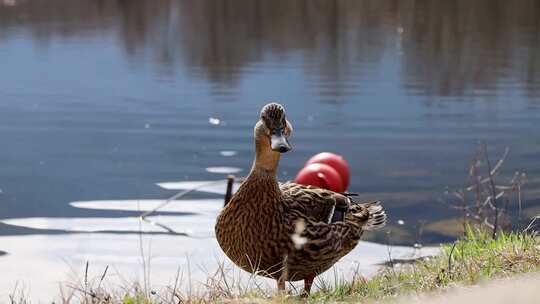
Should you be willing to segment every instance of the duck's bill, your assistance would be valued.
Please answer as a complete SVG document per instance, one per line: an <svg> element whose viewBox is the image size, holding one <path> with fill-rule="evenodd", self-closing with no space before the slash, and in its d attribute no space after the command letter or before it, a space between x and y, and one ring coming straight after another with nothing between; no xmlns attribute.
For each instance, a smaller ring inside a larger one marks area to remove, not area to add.
<svg viewBox="0 0 540 304"><path fill-rule="evenodd" d="M283 153L287 152L291 150L291 147L287 139L283 134L279 133L271 136L271 146L272 150L278 152Z"/></svg>

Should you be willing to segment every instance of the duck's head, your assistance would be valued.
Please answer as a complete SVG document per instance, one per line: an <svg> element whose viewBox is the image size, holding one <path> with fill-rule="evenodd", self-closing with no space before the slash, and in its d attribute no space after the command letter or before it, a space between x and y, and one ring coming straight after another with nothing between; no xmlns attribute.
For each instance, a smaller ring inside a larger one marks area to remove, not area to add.
<svg viewBox="0 0 540 304"><path fill-rule="evenodd" d="M272 102L263 107L260 113L260 119L255 128L255 136L259 139L264 136L269 140L271 149L276 152L284 153L290 151L291 147L288 141L289 136L292 134L292 126L286 118L284 107L280 104Z"/></svg>

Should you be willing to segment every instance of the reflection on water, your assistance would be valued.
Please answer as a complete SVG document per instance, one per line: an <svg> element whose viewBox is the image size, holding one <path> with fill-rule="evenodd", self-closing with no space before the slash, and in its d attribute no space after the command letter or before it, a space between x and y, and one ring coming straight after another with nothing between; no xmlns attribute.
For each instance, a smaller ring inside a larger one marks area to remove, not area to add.
<svg viewBox="0 0 540 304"><path fill-rule="evenodd" d="M344 93L354 90L350 82L372 77L373 67L385 62L385 56L394 56L401 66L401 80L407 89L421 95L452 96L483 94L489 96L496 95L496 88L507 85L520 85L530 96L536 96L539 82L540 58L538 47L540 40L539 25L540 5L536 0L526 0L515 3L504 1L457 1L445 2L424 0L410 1L259 1L102 1L19 1L5 1L0 11L0 36L4 41L14 34L24 31L40 45L45 45L57 38L69 39L94 38L113 35L128 56L147 56L158 66L161 73L174 73L177 65L185 65L196 78L203 74L209 80L225 86L234 86L243 73L260 67L249 67L270 57L298 56L304 72L324 82L320 93L335 101Z"/></svg>
<svg viewBox="0 0 540 304"><path fill-rule="evenodd" d="M446 205L437 202L445 187L463 184L466 164L479 140L487 141L494 155L507 145L512 148L507 174L524 167L533 178L529 185L528 206L538 205L539 141L535 126L540 110L540 4L536 0L510 1L379 1L286 1L138 1L58 0L40 1L2 0L0 6L0 137L3 143L0 160L4 167L0 175L0 217L57 216L116 217L133 216L125 212L83 211L68 207L70 201L82 200L167 197L171 194L152 186L157 181L219 179L232 168L239 174L248 170L252 156L251 129L258 110L265 100L278 99L284 102L296 130L292 140L295 150L282 159L280 178L292 178L310 155L327 149L343 154L352 166L353 178L351 188L369 197L385 198L393 222L437 221L452 216ZM425 239L440 240L446 236L431 231ZM24 233L0 225L0 233ZM410 224L403 235L413 238L415 228Z"/></svg>

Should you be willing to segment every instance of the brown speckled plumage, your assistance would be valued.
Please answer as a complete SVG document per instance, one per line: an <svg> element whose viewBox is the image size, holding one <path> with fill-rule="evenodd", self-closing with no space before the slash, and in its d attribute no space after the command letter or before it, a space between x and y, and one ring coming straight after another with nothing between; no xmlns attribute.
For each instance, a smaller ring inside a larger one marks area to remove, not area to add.
<svg viewBox="0 0 540 304"><path fill-rule="evenodd" d="M275 176L280 154L272 149L271 137L276 128L288 139L293 129L286 119L283 106L273 103L265 106L261 112L261 118L255 127L256 157L249 175L217 218L215 229L218 242L228 257L242 269L276 279L280 288L284 289L284 281L305 280L307 294L314 277L328 269L356 246L364 230L371 230L383 227L386 219L384 211L378 202L360 204L353 202L349 196L331 191L289 182L280 184Z"/></svg>

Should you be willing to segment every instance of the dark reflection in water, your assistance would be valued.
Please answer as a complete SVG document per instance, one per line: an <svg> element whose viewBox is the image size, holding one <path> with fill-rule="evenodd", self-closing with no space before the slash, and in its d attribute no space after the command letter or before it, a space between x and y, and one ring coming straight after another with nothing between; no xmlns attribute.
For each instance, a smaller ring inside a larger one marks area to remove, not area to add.
<svg viewBox="0 0 540 304"><path fill-rule="evenodd" d="M465 167L478 139L488 142L494 153L508 144L512 149L508 172L525 167L531 176L540 172L537 127L540 80L540 4L537 0L509 1L355 1L289 1L164 1L78 1L62 0L32 1L0 0L0 119L0 132L7 148L0 152L0 162L10 163L1 175L0 218L18 216L102 216L65 207L70 200L134 197L164 197L170 193L154 189L153 182L175 179L213 179L221 177L204 171L207 166L228 165L247 169L251 160L250 127L263 101L276 98L284 101L296 126L296 150L282 161L282 178L291 178L310 154L325 150L337 151L350 160L354 177L352 188L387 200L392 217L410 224L422 220L435 221L454 215L436 200L446 185L459 185L464 181ZM531 179L528 205L538 205L538 180ZM207 123L210 116L218 116L226 123L216 127ZM237 156L229 158L220 156L219 150L237 150ZM427 231L429 240L442 239L440 232Z"/></svg>
<svg viewBox="0 0 540 304"><path fill-rule="evenodd" d="M274 57L294 55L303 57L305 74L321 76L335 87L321 93L335 95L346 89L338 84L348 80L369 77L370 67L381 63L390 52L400 62L403 85L421 94L443 96L469 95L479 91L489 96L494 95L493 89L506 83L521 83L531 96L536 96L539 79L540 4L534 0L511 3L507 1L353 1L194 1L29 1L5 0L0 12L0 34L5 39L13 32L25 30L39 43L45 44L56 37L70 38L97 37L112 34L121 42L127 54L133 57L145 52L166 72L174 72L175 65L181 64L198 71L202 69L208 80L226 85L234 85L240 75L232 71L248 69L250 65L263 61L269 54Z"/></svg>

